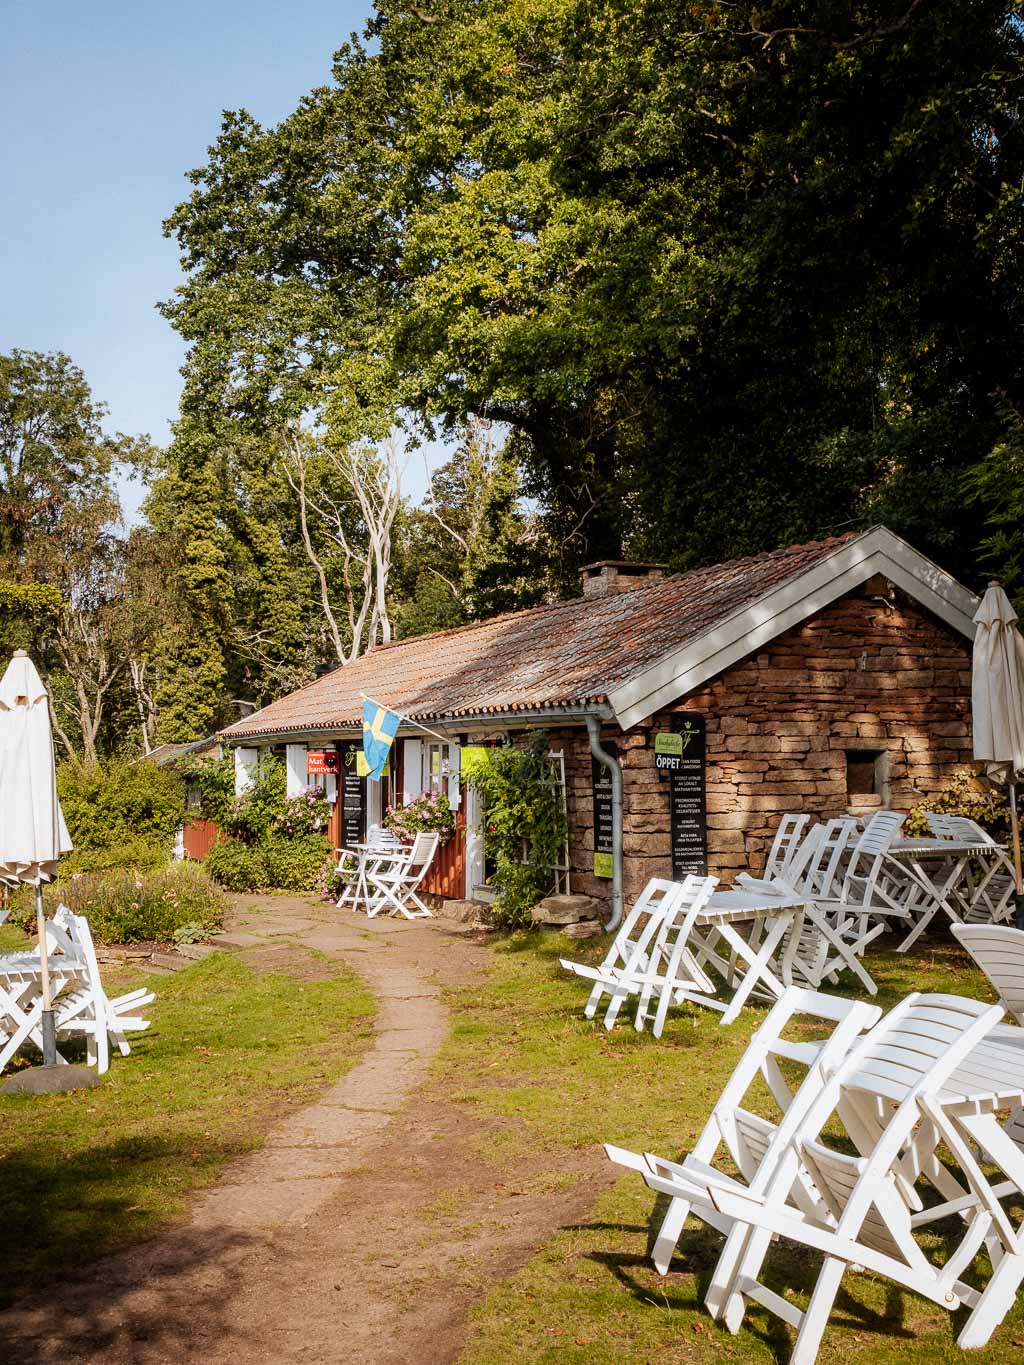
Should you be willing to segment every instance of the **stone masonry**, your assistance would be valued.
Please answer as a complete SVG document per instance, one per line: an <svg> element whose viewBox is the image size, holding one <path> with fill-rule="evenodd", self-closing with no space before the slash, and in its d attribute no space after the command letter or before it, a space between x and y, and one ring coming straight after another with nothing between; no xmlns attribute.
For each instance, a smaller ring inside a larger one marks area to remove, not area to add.
<svg viewBox="0 0 1024 1365"><path fill-rule="evenodd" d="M970 708L971 663L969 642L878 577L716 677L688 697L625 735L610 726L605 736L617 745L624 770L625 892L629 903L652 875L671 876L667 780L655 771L652 732L669 728L671 713L690 710L704 714L707 730L707 798L710 870L728 880L742 869L758 870L782 812L805 811L827 817L842 814L851 805L847 787L847 752L859 749L885 753L888 806L905 811L944 785L955 768L971 761ZM565 749L574 892L609 897L610 882L592 877L593 827L590 754L585 733L568 730L552 733L553 746Z"/></svg>

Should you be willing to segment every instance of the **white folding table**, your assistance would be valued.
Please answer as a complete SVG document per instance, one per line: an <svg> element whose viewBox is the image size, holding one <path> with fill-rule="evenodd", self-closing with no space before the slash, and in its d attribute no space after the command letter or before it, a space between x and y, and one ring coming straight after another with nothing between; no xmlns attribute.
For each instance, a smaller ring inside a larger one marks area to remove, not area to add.
<svg viewBox="0 0 1024 1365"><path fill-rule="evenodd" d="M679 993L681 997L723 1012L722 1025L733 1022L752 993L775 1002L793 983L792 965L807 904L805 897L771 895L765 892L735 889L714 892L707 903L696 915L690 948L698 962L712 967L734 991L728 1003L690 988ZM777 950L788 934L780 965L781 981L770 966ZM735 927L743 922L751 925L750 939L745 939ZM720 950L723 943L728 949L728 958Z"/></svg>
<svg viewBox="0 0 1024 1365"><path fill-rule="evenodd" d="M953 922L961 922L981 905L983 893L1006 855L1001 846L982 841L969 841L935 838L902 839L894 843L885 855L886 863L905 880L911 893L904 908L917 915L917 921L897 951L907 952L941 908ZM976 865L982 877L977 885L972 885L971 874Z"/></svg>

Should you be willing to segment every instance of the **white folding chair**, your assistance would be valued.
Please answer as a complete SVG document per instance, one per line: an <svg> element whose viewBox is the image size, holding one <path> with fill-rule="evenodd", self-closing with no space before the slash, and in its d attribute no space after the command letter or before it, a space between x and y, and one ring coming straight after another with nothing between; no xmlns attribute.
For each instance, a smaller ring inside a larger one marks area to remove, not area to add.
<svg viewBox="0 0 1024 1365"><path fill-rule="evenodd" d="M671 1197L650 1255L659 1274L666 1274L689 1212L725 1234L732 1224L713 1207L708 1191L709 1179L747 1185L755 1191L764 1190L774 1167L767 1154L781 1151L780 1144L796 1133L805 1112L828 1078L829 1070L841 1060L858 1035L878 1021L882 1010L870 1005L792 987L778 1001L753 1036L743 1056L724 1089L691 1153L677 1163L649 1154L638 1155L605 1143L605 1150L612 1161L669 1183L658 1188ZM829 1038L812 1042L787 1040L782 1035L794 1020L810 1019L834 1024ZM774 1122L743 1107L748 1092L760 1075L780 1114ZM790 1194L798 1207L824 1216L824 1207L810 1182L798 1170ZM805 1077L794 1095L779 1062L798 1063ZM714 1165L719 1154L732 1160L741 1175L739 1181Z"/></svg>
<svg viewBox="0 0 1024 1365"><path fill-rule="evenodd" d="M128 1056L130 1048L125 1035L129 1031L140 1031L150 1027L150 1022L137 1013L156 998L153 992L140 988L113 999L108 997L103 987L90 928L86 919L60 907L55 918L58 927L65 928L72 944L85 965L85 978L56 1000L55 1028L58 1038L82 1035L86 1038L87 1060L103 1075L109 1068L110 1042L114 1042L123 1056Z"/></svg>
<svg viewBox="0 0 1024 1365"><path fill-rule="evenodd" d="M951 932L971 956L996 990L1001 1004L1016 1021L1018 1026L1024 1026L1024 932L1008 925L952 924ZM1010 1041L1019 1040L1024 1046L1024 1028L1008 1028L997 1032L1006 1034Z"/></svg>
<svg viewBox="0 0 1024 1365"><path fill-rule="evenodd" d="M0 955L0 1073L22 1046L30 1042L42 1052L42 967L38 945L23 952ZM51 995L56 1007L63 992L78 985L85 977L86 965L69 938L59 909L57 918L45 920ZM59 1051L55 1058L60 1065L65 1061Z"/></svg>
<svg viewBox="0 0 1024 1365"><path fill-rule="evenodd" d="M988 923L1013 922L1014 916L1012 897L1015 890L1014 868L1006 852L990 833L969 817L944 814L927 813L926 818L933 837L975 845L985 850L976 856L981 869L981 878L971 890L968 898L960 897L964 921Z"/></svg>
<svg viewBox="0 0 1024 1365"><path fill-rule="evenodd" d="M367 880L370 891L367 913L372 919L387 905L390 915L401 915L409 919L431 916L431 912L416 892L425 877L438 847L439 836L437 832L422 832L417 834L412 845L407 851L397 855L388 855L387 859L368 869Z"/></svg>
<svg viewBox="0 0 1024 1365"><path fill-rule="evenodd" d="M710 897L718 879L689 876L679 883L657 878L650 879L618 933L602 964L597 967L562 959L561 967L595 983L584 1011L585 1017L593 1018L603 994L610 996L604 1020L605 1028L611 1029L624 1002L633 996L638 1001L634 1027L641 1031L655 1003L653 1034L660 1038L670 1003L681 1003L691 991L710 996L718 990L714 981L697 962L689 940L695 919Z"/></svg>
<svg viewBox="0 0 1024 1365"><path fill-rule="evenodd" d="M764 878L785 880L789 868L803 841L810 816L806 814L784 814L781 818L770 849L765 861Z"/></svg>
<svg viewBox="0 0 1024 1365"><path fill-rule="evenodd" d="M365 894L368 872L379 868L385 860L401 853L403 847L398 837L391 831L377 824L368 829L366 849L352 849L344 847L337 850L339 857L336 872L345 878L345 883L336 902L336 909L350 902L354 910L358 908L361 893Z"/></svg>
<svg viewBox="0 0 1024 1365"><path fill-rule="evenodd" d="M796 945L787 943L783 948L793 974L812 990L818 990L827 982L838 985L838 972L849 969L873 996L878 988L860 960L868 943L885 928L884 921L866 932L855 932L849 917L848 903L843 900L844 880L841 874L842 863L855 833L856 823L850 819L840 818L810 828L790 858L786 877L768 883L742 874L736 879L747 889L773 891L807 898L807 904Z"/></svg>
<svg viewBox="0 0 1024 1365"><path fill-rule="evenodd" d="M716 1182L708 1190L716 1211L734 1222L727 1239L736 1254L726 1263L727 1279L716 1271L708 1297L710 1311L736 1333L748 1302L756 1302L798 1330L791 1363L813 1365L845 1270L854 1266L883 1276L954 1312L962 1303L974 1310L963 1332L975 1346L986 1316L982 1309L986 1294L961 1280L982 1247L1020 1259L1016 1235L964 1139L944 1116L939 1097L948 1078L997 1025L1003 1009L954 996L910 995L855 1045L832 1074L778 1160L764 1193ZM914 1237L915 1229L936 1220L936 1210L922 1208L909 1179L940 1139L956 1157L968 1193L959 1202L959 1242L941 1265L928 1259ZM771 1242L776 1236L824 1253L825 1258L806 1311L762 1283L758 1277ZM828 1219L798 1207L789 1194L800 1171L807 1172L828 1211ZM838 1151L823 1140L823 1128L838 1114L861 1155Z"/></svg>

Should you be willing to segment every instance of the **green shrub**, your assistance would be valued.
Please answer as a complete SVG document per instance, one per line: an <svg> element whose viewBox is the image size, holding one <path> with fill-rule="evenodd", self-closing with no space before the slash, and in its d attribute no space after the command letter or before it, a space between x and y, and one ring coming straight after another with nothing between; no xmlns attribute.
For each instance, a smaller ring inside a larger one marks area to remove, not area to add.
<svg viewBox="0 0 1024 1365"><path fill-rule="evenodd" d="M903 832L912 837L928 836L927 812L933 812L968 817L987 830L1001 832L1009 818L1009 809L1005 791L994 787L970 768L960 768L953 773L946 785L940 792L931 795L910 811Z"/></svg>
<svg viewBox="0 0 1024 1365"><path fill-rule="evenodd" d="M258 843L266 837L285 810L287 777L284 762L268 755L262 758L249 787L226 811L218 823L230 835L250 843Z"/></svg>
<svg viewBox="0 0 1024 1365"><path fill-rule="evenodd" d="M97 942L113 944L146 941L170 941L182 926L197 926L208 934L220 925L223 909L223 896L202 867L194 863L175 863L158 872L105 871L77 873L44 888L44 903L49 914L62 902L74 912L86 917ZM27 925L34 915L34 895L28 887L19 892L11 919Z"/></svg>
<svg viewBox="0 0 1024 1365"><path fill-rule="evenodd" d="M105 847L77 849L60 861L60 875L62 880L66 880L76 873L107 871L117 869L153 872L167 867L170 861L170 848L166 843L149 837L127 835Z"/></svg>
<svg viewBox="0 0 1024 1365"><path fill-rule="evenodd" d="M258 844L249 844L237 839L231 839L214 846L202 862L212 878L226 889L237 892L249 892L274 889L301 892L313 890L317 885L321 873L331 862L330 844L322 835L311 834L293 839L273 835Z"/></svg>
<svg viewBox="0 0 1024 1365"><path fill-rule="evenodd" d="M299 892L313 891L320 874L331 857L331 846L324 836L314 833L291 839L273 835L265 841L260 849L266 861L269 886L278 889Z"/></svg>
<svg viewBox="0 0 1024 1365"><path fill-rule="evenodd" d="M527 748L505 744L486 751L466 776L481 796L485 807L485 849L496 865L490 883L496 891L495 923L511 928L528 925L530 908L555 888L557 862L569 833L562 797L548 754L547 736L538 732Z"/></svg>
<svg viewBox="0 0 1024 1365"><path fill-rule="evenodd" d="M234 892L249 892L264 889L269 886L269 874L262 847L245 843L238 839L228 839L213 846L202 861L209 875L221 886Z"/></svg>
<svg viewBox="0 0 1024 1365"><path fill-rule="evenodd" d="M175 763L175 767L185 778L188 783L197 786L200 800L198 815L223 827L235 804L235 770L233 757L230 753L218 758L205 755L188 755ZM191 813L196 814L194 807Z"/></svg>
<svg viewBox="0 0 1024 1365"><path fill-rule="evenodd" d="M164 844L169 850L176 830L185 815L185 783L179 774L144 761L132 762L122 758L113 758L96 763L62 762L57 774L58 793L75 849L79 852L115 847L126 839L140 836Z"/></svg>

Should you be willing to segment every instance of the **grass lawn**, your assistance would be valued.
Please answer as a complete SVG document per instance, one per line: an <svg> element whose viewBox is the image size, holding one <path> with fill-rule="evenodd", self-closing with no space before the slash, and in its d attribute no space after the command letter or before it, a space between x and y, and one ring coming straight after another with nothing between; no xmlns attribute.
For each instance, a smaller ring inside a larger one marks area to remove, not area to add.
<svg viewBox="0 0 1024 1365"><path fill-rule="evenodd" d="M516 1117L513 1136L491 1151L494 1160L514 1171L517 1149L565 1153L607 1140L629 1148L676 1156L690 1148L764 1010L752 1007L724 1030L713 1012L686 1007L672 1011L661 1041L622 1022L611 1034L581 1017L588 986L558 969L558 955L581 956L581 946L554 935L499 945L487 984L454 992L454 1032L441 1058L442 1084L475 1113ZM578 1226L562 1229L520 1273L490 1291L475 1312L462 1365L506 1365L506 1361L617 1365L628 1362L786 1361L793 1341L790 1329L755 1306L749 1310L741 1334L733 1338L706 1315L701 1302L721 1241L693 1219L688 1223L669 1276L659 1278L647 1261L648 1229L655 1198L638 1176L623 1175ZM822 1362L945 1362L961 1356L954 1339L965 1313L952 1320L942 1309L870 1276L847 1274L818 1359ZM870 958L884 1008L914 989L995 998L985 979L955 947L926 941L911 958L879 951ZM774 1248L768 1264L778 1269L778 1292L791 1285L802 1303L820 1263L813 1253ZM984 1363L1019 1360L1024 1346L1024 1301L1005 1321L988 1347L962 1358Z"/></svg>
<svg viewBox="0 0 1024 1365"><path fill-rule="evenodd" d="M213 1181L227 1161L260 1145L265 1129L289 1111L309 1101L349 1069L371 1039L373 999L358 979L341 967L330 980L295 980L283 975L255 975L239 957L220 953L166 978L107 969L104 980L111 991L151 982L158 998L146 1012L153 1022L148 1032L131 1035L132 1054L126 1059L116 1053L101 1088L50 1096L0 1096L0 1304L28 1284L84 1264L107 1251L153 1233L161 1224L183 1211L190 1192ZM23 935L14 944L9 930L0 930L0 951L25 944Z"/></svg>

